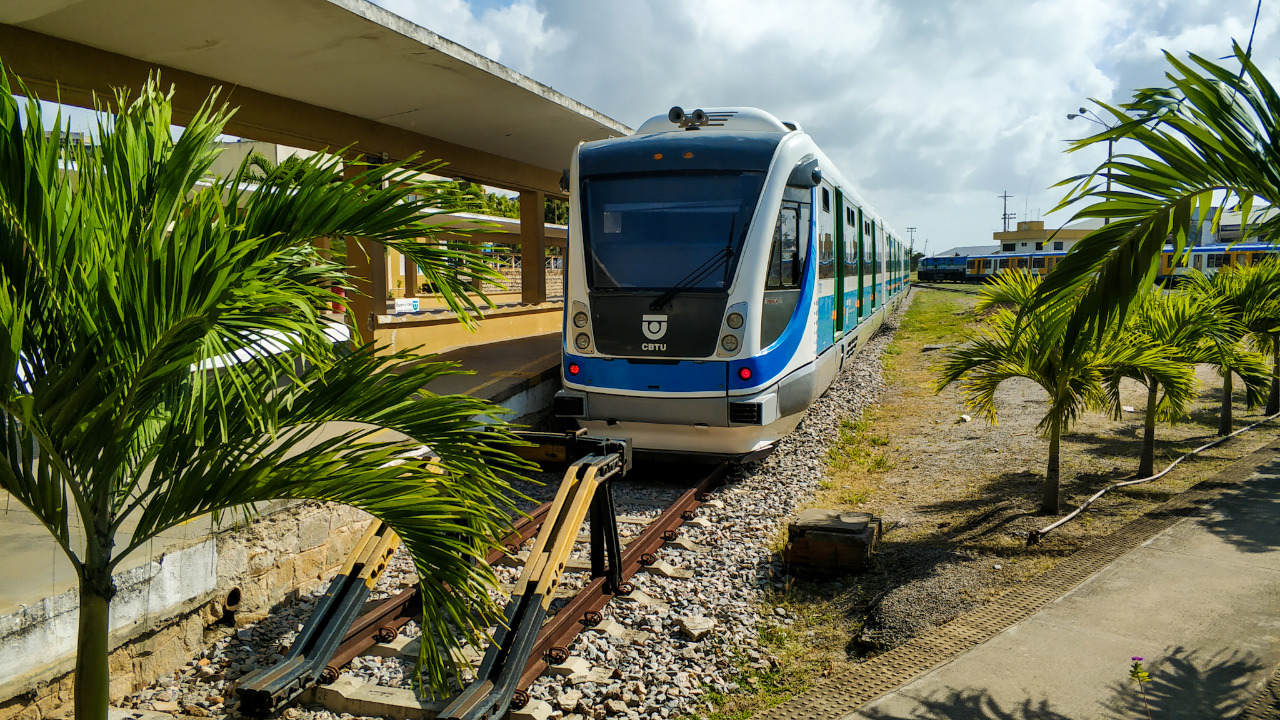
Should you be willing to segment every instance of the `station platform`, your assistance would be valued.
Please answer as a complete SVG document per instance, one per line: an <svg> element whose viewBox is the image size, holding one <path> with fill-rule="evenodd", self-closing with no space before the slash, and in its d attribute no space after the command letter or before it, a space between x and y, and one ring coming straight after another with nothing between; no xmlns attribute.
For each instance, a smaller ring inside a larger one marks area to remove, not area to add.
<svg viewBox="0 0 1280 720"><path fill-rule="evenodd" d="M1280 444L1253 454L1163 506L1061 561L1053 569L981 607L827 681L756 718L867 720L1037 718L1052 720L1148 716L1160 718L1272 717L1280 688L1280 470ZM1141 658L1150 678L1141 689L1129 675L1132 658Z"/></svg>
<svg viewBox="0 0 1280 720"><path fill-rule="evenodd" d="M6 558L5 571L0 574L0 700L12 679L24 677L44 657L64 655L56 649L74 642L78 602L73 568L37 519L6 493L0 492L0 557ZM219 558L216 535L226 529L202 518L162 533L148 547L124 560L115 575L121 589L112 606L112 628L145 623L147 617L162 615L215 591L228 560ZM437 359L456 362L465 373L443 376L427 387L439 394L463 394L485 399L507 408L506 420L523 423L535 422L548 407L559 385L560 335L559 331L459 348L437 355ZM260 516L294 505L287 501L260 506ZM122 539L132 531L131 523L120 530ZM227 527L240 518L228 518Z"/></svg>
<svg viewBox="0 0 1280 720"><path fill-rule="evenodd" d="M437 355L436 359L454 362L469 373L445 376L430 384L427 389L442 394L460 394L483 398L507 408L511 413L506 419L516 422L529 422L549 407L555 391L559 388L561 345L561 335L559 331L528 337L465 347Z"/></svg>

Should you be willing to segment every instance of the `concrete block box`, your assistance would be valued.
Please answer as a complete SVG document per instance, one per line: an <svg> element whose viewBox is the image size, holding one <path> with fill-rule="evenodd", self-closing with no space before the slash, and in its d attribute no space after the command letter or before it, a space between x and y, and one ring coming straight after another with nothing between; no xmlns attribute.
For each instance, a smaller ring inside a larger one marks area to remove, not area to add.
<svg viewBox="0 0 1280 720"><path fill-rule="evenodd" d="M840 575L862 571L868 567L881 533L881 522L879 518L866 513L818 509L809 509L801 512L798 518L788 526L788 541L782 557L789 573L800 576Z"/></svg>

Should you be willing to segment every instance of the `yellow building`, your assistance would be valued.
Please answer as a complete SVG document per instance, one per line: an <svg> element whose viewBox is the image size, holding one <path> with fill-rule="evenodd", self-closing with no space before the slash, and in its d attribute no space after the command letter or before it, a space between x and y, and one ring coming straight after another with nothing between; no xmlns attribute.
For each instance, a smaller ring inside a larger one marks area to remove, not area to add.
<svg viewBox="0 0 1280 720"><path fill-rule="evenodd" d="M1017 222L1016 230L993 233L993 238L999 245L1000 252L1030 252L1043 250L1056 251L1068 250L1073 244L1101 226L1101 221L1088 219L1060 228L1046 228L1042 220Z"/></svg>

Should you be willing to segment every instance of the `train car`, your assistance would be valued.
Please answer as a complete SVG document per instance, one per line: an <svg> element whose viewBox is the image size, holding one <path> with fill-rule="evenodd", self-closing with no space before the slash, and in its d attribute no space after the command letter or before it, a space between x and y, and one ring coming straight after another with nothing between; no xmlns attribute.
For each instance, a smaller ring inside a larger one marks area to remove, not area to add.
<svg viewBox="0 0 1280 720"><path fill-rule="evenodd" d="M575 198L570 211L563 333L562 389L553 401L556 416L573 419L595 435L629 438L639 453L676 453L686 457L749 459L763 455L796 426L805 410L869 338L909 285L909 254L896 231L867 203L803 129L755 108L720 108L690 113L674 108L643 123L634 135L582 144L573 155L567 178Z"/></svg>
<svg viewBox="0 0 1280 720"><path fill-rule="evenodd" d="M1267 256L1276 254L1277 248L1269 243L1259 243L1250 242L1231 245L1219 243L1201 245L1191 248L1189 256L1175 266L1173 262L1173 246L1166 246L1163 251L1160 268L1157 275L1157 283L1169 286L1182 282L1187 275L1197 272L1209 276L1216 274L1219 269L1232 266L1242 266L1255 264Z"/></svg>
<svg viewBox="0 0 1280 720"><path fill-rule="evenodd" d="M1043 275L1051 272L1066 254L1066 251L1039 251L1022 253L999 253L961 257L965 264L964 280L980 283L1006 269L1015 268L1023 269L1037 275Z"/></svg>
<svg viewBox="0 0 1280 720"><path fill-rule="evenodd" d="M917 280L924 282L943 282L947 281L962 282L966 281L966 257L962 256L925 257L919 261L917 269Z"/></svg>
<svg viewBox="0 0 1280 720"><path fill-rule="evenodd" d="M1210 277L1223 267L1251 265L1270 255L1277 254L1277 248L1268 243L1246 243L1230 244L1214 243L1193 247L1182 262L1175 266L1173 260L1173 248L1170 244L1163 249L1160 267L1156 279L1157 284L1169 286L1179 284L1188 274L1199 273ZM1008 268L1021 268L1036 274L1046 274L1052 271L1065 255L1067 251L1040 251L1023 253L999 253L961 257L965 264L965 281L981 282Z"/></svg>

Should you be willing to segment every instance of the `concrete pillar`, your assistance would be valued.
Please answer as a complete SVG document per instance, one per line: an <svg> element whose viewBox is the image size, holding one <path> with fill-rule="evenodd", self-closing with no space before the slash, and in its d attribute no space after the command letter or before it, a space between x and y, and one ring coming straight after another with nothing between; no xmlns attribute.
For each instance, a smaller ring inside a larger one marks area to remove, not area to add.
<svg viewBox="0 0 1280 720"><path fill-rule="evenodd" d="M373 341L374 315L385 314L388 289L386 248L381 243L361 238L347 238L348 264L354 281L355 295L349 300L360 337L365 342Z"/></svg>
<svg viewBox="0 0 1280 720"><path fill-rule="evenodd" d="M519 197L522 270L522 303L529 304L546 302L546 282L544 265L545 251L544 193L540 191L521 191Z"/></svg>
<svg viewBox="0 0 1280 720"><path fill-rule="evenodd" d="M348 300L356 325L354 329L362 342L372 342L376 315L385 314L388 289L388 267L385 246L372 240L346 237L347 263L352 277L355 293ZM343 173L344 179L350 180L358 176L365 168L349 163L344 163Z"/></svg>
<svg viewBox="0 0 1280 720"><path fill-rule="evenodd" d="M411 258L404 256L404 297L409 298L417 297L418 279L417 267Z"/></svg>

